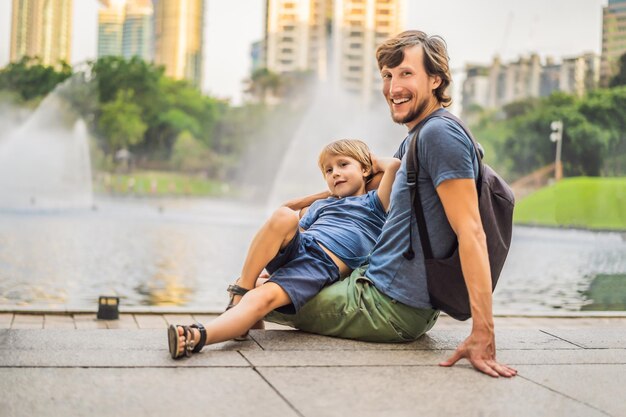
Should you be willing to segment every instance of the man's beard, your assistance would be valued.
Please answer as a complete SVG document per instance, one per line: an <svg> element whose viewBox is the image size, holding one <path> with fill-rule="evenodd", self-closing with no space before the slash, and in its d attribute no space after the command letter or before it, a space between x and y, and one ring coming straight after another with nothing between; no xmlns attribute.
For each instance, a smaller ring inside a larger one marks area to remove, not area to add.
<svg viewBox="0 0 626 417"><path fill-rule="evenodd" d="M425 110L428 104L426 100L422 100L415 109L411 110L407 115L401 118L396 117L391 107L390 110L392 119L395 123L402 124L406 124L411 122L421 116Z"/></svg>

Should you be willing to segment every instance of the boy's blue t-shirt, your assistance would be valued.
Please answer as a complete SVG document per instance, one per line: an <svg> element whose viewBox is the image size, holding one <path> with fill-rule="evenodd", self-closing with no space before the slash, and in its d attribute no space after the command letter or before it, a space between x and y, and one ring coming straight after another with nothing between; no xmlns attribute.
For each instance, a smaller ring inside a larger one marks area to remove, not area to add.
<svg viewBox="0 0 626 417"><path fill-rule="evenodd" d="M332 252L352 269L354 269L367 261L369 255L381 231L387 216L376 191L374 190L362 195L342 198L330 197L313 203L300 221L300 226L306 234L313 236L316 241Z"/></svg>
<svg viewBox="0 0 626 417"><path fill-rule="evenodd" d="M407 305L418 308L431 308L427 285L423 253L415 216L410 217L413 205L407 180L405 155L411 135L411 131L401 145L395 156L402 160L392 188L388 217L378 241L371 254L369 267L366 274L379 291ZM427 121L421 130L418 145L419 164L418 185L434 258L442 258L449 255L456 242L456 236L447 219L441 202L435 190L444 180L466 178L477 178L479 166L471 140L459 125L449 119L434 118ZM412 260L408 260L403 256L409 245L409 236L412 236L412 244L415 256ZM409 235L409 224L412 229ZM446 112L441 109L437 112Z"/></svg>

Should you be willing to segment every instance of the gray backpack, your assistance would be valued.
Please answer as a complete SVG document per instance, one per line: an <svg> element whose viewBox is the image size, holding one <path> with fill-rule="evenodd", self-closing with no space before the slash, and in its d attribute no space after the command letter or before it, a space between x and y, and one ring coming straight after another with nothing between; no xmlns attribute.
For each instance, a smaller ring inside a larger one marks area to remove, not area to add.
<svg viewBox="0 0 626 417"><path fill-rule="evenodd" d="M407 150L407 181L409 185L413 202L413 211L416 216L425 262L429 295L433 307L443 311L458 320L466 320L471 317L471 312L468 293L462 271L458 250L458 242L454 245L453 252L445 259L434 259L427 231L427 222L424 215L417 185L418 165L417 144L420 130L428 120L437 117L442 117L453 120L461 126L473 143L480 167L476 185L479 199L479 210L486 238L491 272L492 292L495 288L509 250L512 232L512 220L514 204L514 195L507 183L490 167L482 162L482 156L478 145L470 131L460 119L447 112L438 112L425 118L410 140ZM414 255L411 235L408 249L403 255L408 259L413 259Z"/></svg>

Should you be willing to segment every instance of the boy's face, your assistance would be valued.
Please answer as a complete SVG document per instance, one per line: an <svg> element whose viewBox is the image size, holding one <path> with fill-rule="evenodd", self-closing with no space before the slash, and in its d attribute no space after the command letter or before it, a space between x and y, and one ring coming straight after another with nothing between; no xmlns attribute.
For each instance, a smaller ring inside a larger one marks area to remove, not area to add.
<svg viewBox="0 0 626 417"><path fill-rule="evenodd" d="M360 195L365 193L365 181L370 172L362 167L358 161L350 157L342 155L338 155L328 154L323 161L323 170L324 176L331 194L340 197L344 197Z"/></svg>

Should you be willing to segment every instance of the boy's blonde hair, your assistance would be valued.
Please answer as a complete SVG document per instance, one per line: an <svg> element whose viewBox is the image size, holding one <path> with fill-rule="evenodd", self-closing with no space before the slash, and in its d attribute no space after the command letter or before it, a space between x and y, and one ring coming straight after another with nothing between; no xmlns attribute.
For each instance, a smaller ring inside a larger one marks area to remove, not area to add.
<svg viewBox="0 0 626 417"><path fill-rule="evenodd" d="M361 164L362 168L371 172L372 164L369 147L362 140L352 139L342 139L330 143L323 148L318 159L318 165L324 175L324 168L323 163L328 155L334 155L347 156L353 158Z"/></svg>

